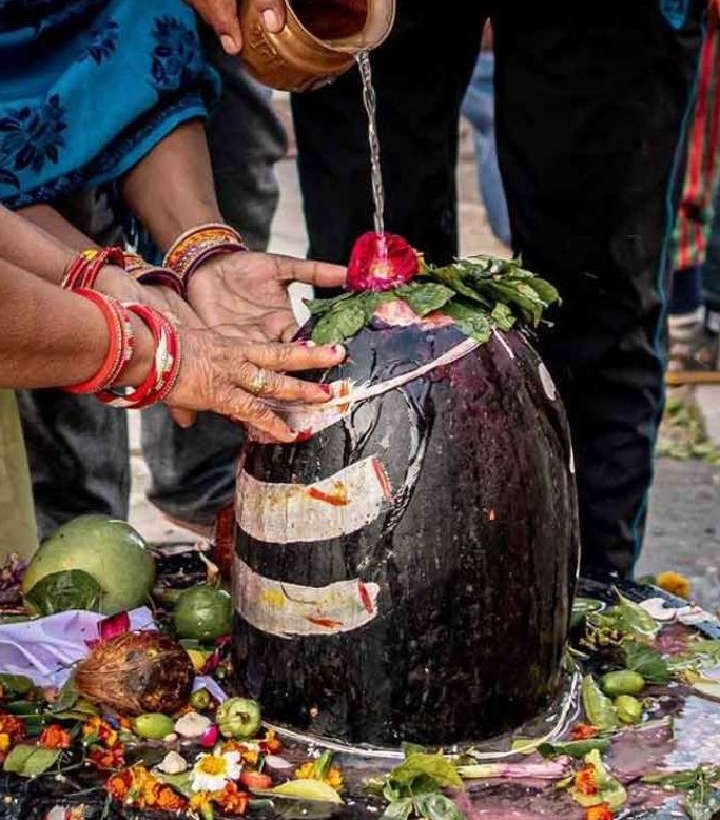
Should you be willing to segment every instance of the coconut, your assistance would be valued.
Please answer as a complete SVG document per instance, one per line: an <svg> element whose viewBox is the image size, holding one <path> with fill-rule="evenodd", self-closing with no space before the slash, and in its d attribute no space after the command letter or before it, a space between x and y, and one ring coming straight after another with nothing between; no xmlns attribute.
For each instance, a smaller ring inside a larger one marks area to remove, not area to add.
<svg viewBox="0 0 720 820"><path fill-rule="evenodd" d="M172 714L185 705L190 697L194 676L192 663L186 651L165 633L154 631L138 631L126 633L96 646L88 657L79 664L75 673L75 685L79 694L94 703L110 706L123 715L138 715L144 713Z"/></svg>

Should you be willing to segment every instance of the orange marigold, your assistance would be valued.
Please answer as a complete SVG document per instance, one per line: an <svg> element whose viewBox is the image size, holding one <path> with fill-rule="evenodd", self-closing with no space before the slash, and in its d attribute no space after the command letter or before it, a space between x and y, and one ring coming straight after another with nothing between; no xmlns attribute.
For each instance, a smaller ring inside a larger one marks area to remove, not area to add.
<svg viewBox="0 0 720 820"><path fill-rule="evenodd" d="M571 730L571 740L584 740L593 738L599 734L599 728L585 723L576 723Z"/></svg>
<svg viewBox="0 0 720 820"><path fill-rule="evenodd" d="M590 807L586 810L586 816L585 820L614 820L614 816L606 802L599 805Z"/></svg>
<svg viewBox="0 0 720 820"><path fill-rule="evenodd" d="M18 743L25 738L25 727L23 721L15 716L5 713L0 712L0 733L8 735L12 744Z"/></svg>
<svg viewBox="0 0 720 820"><path fill-rule="evenodd" d="M93 716L86 721L83 725L82 732L84 742L89 745L99 742L109 747L114 747L118 741L118 735L116 730L108 723L97 716Z"/></svg>
<svg viewBox="0 0 720 820"><path fill-rule="evenodd" d="M657 586L670 593L686 599L690 597L691 585L689 579L680 573L673 571L663 571L658 574L655 579Z"/></svg>
<svg viewBox="0 0 720 820"><path fill-rule="evenodd" d="M240 816L244 815L247 809L249 801L249 795L244 791L240 789L236 783L232 782L228 782L222 790L213 793L212 798L222 809L224 813L234 816Z"/></svg>
<svg viewBox="0 0 720 820"><path fill-rule="evenodd" d="M65 749L70 748L72 740L69 733L58 724L49 724L42 732L39 739L39 744L44 747L50 749Z"/></svg>
<svg viewBox="0 0 720 820"><path fill-rule="evenodd" d="M160 810L174 812L181 811L186 807L187 803L185 799L174 791L170 786L160 786L157 792L156 808Z"/></svg>
<svg viewBox="0 0 720 820"><path fill-rule="evenodd" d="M596 767L591 764L585 764L577 773L575 777L575 787L579 793L590 796L598 794L598 784Z"/></svg>
<svg viewBox="0 0 720 820"><path fill-rule="evenodd" d="M114 800L122 803L126 802L131 787L133 782L133 776L131 770L124 769L107 780L105 784L105 789Z"/></svg>

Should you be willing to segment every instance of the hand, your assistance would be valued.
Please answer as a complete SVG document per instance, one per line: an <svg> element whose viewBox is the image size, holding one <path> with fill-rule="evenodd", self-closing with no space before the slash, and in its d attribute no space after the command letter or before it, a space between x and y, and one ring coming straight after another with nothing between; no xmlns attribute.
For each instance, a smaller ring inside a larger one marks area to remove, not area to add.
<svg viewBox="0 0 720 820"><path fill-rule="evenodd" d="M341 363L346 351L340 346L325 346L311 347L299 345L241 343L211 331L180 328L182 359L177 381L166 402L172 407L195 411L211 410L248 425L277 441L291 443L297 439L298 431L293 431L262 399L289 402L322 403L329 399L329 387L295 379L274 371L297 371L309 369L325 369Z"/></svg>
<svg viewBox="0 0 720 820"><path fill-rule="evenodd" d="M340 266L277 255L247 252L237 252L214 256L193 274L189 283L188 293L190 304L206 325L226 335L240 335L249 340L264 341L289 340L297 329L287 291L288 284L297 281L320 287L339 287L345 282L345 269Z"/></svg>
<svg viewBox="0 0 720 820"><path fill-rule="evenodd" d="M242 37L237 8L237 0L186 0L194 9L216 33L224 50L230 54L238 54L242 47ZM284 0L250 0L255 7L267 30L272 33L278 33L285 27L285 7Z"/></svg>

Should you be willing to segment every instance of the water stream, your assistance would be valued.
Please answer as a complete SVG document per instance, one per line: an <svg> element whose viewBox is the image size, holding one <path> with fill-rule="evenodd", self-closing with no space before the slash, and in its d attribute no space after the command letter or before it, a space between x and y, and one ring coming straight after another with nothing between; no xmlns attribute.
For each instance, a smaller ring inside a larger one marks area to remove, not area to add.
<svg viewBox="0 0 720 820"><path fill-rule="evenodd" d="M376 116L376 100L374 88L372 82L372 75L369 54L366 50L355 55L361 77L363 89L363 99L368 118L368 136L370 153L371 173L371 183L374 208L374 227L376 234L380 237L384 237L385 228L384 223L384 190L380 158L380 147L377 133Z"/></svg>

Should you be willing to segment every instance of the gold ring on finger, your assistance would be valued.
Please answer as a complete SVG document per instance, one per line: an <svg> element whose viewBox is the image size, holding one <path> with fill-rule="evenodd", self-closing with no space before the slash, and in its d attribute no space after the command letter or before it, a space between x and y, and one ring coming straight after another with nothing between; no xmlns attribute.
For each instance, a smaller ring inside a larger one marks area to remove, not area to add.
<svg viewBox="0 0 720 820"><path fill-rule="evenodd" d="M264 371L262 369L258 369L250 382L248 389L252 394L256 396L260 395L267 385L267 378Z"/></svg>

